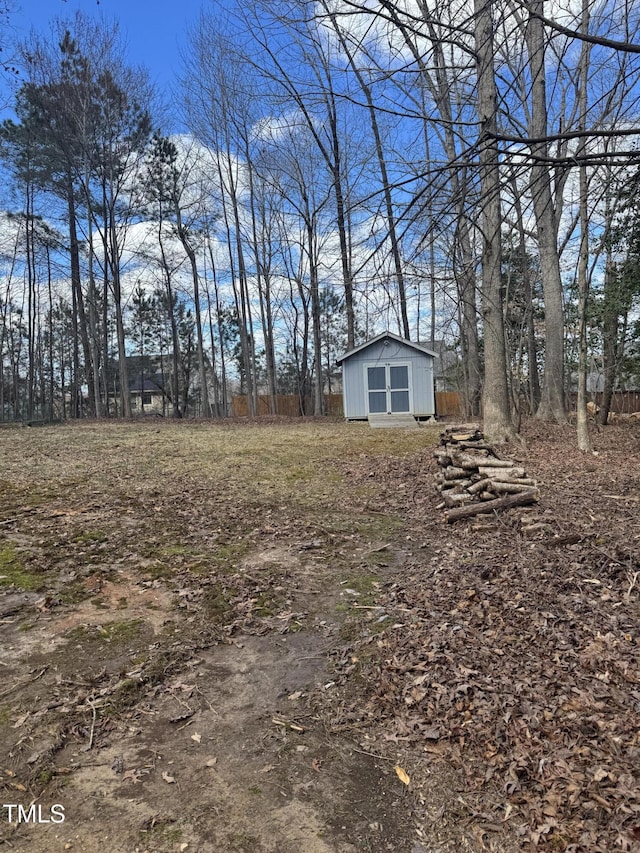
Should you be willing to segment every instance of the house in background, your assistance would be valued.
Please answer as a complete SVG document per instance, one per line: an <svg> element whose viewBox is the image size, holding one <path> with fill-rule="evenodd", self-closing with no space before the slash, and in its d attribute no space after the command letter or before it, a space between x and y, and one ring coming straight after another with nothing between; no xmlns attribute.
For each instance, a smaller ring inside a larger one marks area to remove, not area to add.
<svg viewBox="0 0 640 853"><path fill-rule="evenodd" d="M155 415L189 417L200 417L202 413L200 378L195 361L195 350L186 356L182 354L178 364L178 399L173 401L174 383L172 353L159 354L131 355L127 357L128 384L132 415ZM114 358L109 364L109 407L113 415L119 415L120 396L118 362ZM207 365L209 399L213 405L215 401L215 387L217 380L211 368ZM225 410L215 412L219 416L224 416Z"/></svg>
<svg viewBox="0 0 640 853"><path fill-rule="evenodd" d="M165 400L165 394L163 389L159 383L153 379L140 374L130 379L130 390L132 414L148 414L165 415L167 406Z"/></svg>
<svg viewBox="0 0 640 853"><path fill-rule="evenodd" d="M371 415L409 414L418 419L427 419L435 416L434 370L436 354L419 344L414 343L389 332L385 332L346 352L336 361L343 367L343 399L344 415L347 420L365 420Z"/></svg>
<svg viewBox="0 0 640 853"><path fill-rule="evenodd" d="M143 357L135 355L127 357L128 380L130 401L133 415L165 415L171 413L170 390L170 362L168 356L147 355ZM119 376L117 360L113 360L109 365L109 403L112 413L117 414L120 403L119 398Z"/></svg>

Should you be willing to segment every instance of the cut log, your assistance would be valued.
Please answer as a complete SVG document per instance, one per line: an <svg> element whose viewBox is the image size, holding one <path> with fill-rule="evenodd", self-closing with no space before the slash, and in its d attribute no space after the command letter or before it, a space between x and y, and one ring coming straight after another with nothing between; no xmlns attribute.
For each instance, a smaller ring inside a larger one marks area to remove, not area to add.
<svg viewBox="0 0 640 853"><path fill-rule="evenodd" d="M472 484L468 489L470 494L476 494L481 492L489 487L492 481L488 478L484 478Z"/></svg>
<svg viewBox="0 0 640 853"><path fill-rule="evenodd" d="M467 449L472 450L485 450L498 458L499 458L494 446L482 440L476 442L468 441L470 442L461 441L457 442L453 447L465 450Z"/></svg>
<svg viewBox="0 0 640 853"><path fill-rule="evenodd" d="M444 469L444 476L446 480L465 479L469 476L469 472L467 470L453 466L450 466Z"/></svg>
<svg viewBox="0 0 640 853"><path fill-rule="evenodd" d="M451 490L455 489L457 491L463 490L467 488L467 486L471 485L471 481L467 479L456 479L454 480L447 480L440 484L437 484L436 487L441 491Z"/></svg>
<svg viewBox="0 0 640 853"><path fill-rule="evenodd" d="M534 478L524 477L519 477L515 478L510 477L503 479L494 475L491 478L494 483L501 483L516 484L524 486L533 487L537 487L537 482Z"/></svg>
<svg viewBox="0 0 640 853"><path fill-rule="evenodd" d="M460 452L452 451L451 458L452 462L455 466L467 469L477 469L479 466L491 461L488 458L486 452L478 453L474 453L470 451L464 452Z"/></svg>
<svg viewBox="0 0 640 853"><path fill-rule="evenodd" d="M471 429L465 430L459 429L458 431L450 430L446 430L444 435L441 438L442 443L452 443L476 441L481 441L485 438L479 430L475 430Z"/></svg>
<svg viewBox="0 0 640 853"><path fill-rule="evenodd" d="M515 467L515 463L510 460L505 460L488 458L481 463L485 467L492 467L504 469L505 468Z"/></svg>
<svg viewBox="0 0 640 853"><path fill-rule="evenodd" d="M479 472L483 477L506 482L512 481L519 478L523 478L526 476L525 469L521 467L505 468L494 468L481 465L478 469Z"/></svg>
<svg viewBox="0 0 640 853"><path fill-rule="evenodd" d="M537 489L530 489L526 492L512 495L508 495L494 500L478 503L474 503L467 506L458 507L450 510L447 514L447 522L452 523L458 520L472 517L479 514L484 514L507 509L517 506L522 506L537 502L539 499L539 493Z"/></svg>
<svg viewBox="0 0 640 853"><path fill-rule="evenodd" d="M445 505L448 507L457 507L461 505L469 504L473 500L472 496L467 493L452 494L446 493L442 493Z"/></svg>
<svg viewBox="0 0 640 853"><path fill-rule="evenodd" d="M469 481L462 481L458 482L448 482L437 488L442 493L443 497L446 494L459 494L465 492L466 494L467 485L471 485Z"/></svg>
<svg viewBox="0 0 640 853"><path fill-rule="evenodd" d="M477 422L468 422L466 423L462 423L454 424L450 426L445 428L445 433L448 434L458 432L469 431L480 432L480 424Z"/></svg>
<svg viewBox="0 0 640 853"><path fill-rule="evenodd" d="M490 488L488 489L496 493L511 494L525 493L531 490L532 487L530 483L524 484L501 482L492 482Z"/></svg>

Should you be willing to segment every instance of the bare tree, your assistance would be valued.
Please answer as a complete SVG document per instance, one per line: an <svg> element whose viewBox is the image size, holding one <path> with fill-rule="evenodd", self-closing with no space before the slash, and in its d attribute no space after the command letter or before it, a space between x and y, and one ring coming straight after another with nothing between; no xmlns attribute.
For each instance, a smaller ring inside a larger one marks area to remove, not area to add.
<svg viewBox="0 0 640 853"><path fill-rule="evenodd" d="M289 5L282 4L274 14L273 7L256 5L251 14L245 14L245 23L266 61L256 63L257 69L293 104L317 146L331 179L335 209L335 223L338 234L347 326L347 345L351 348L355 343L355 314L353 277L350 248L348 202L345 191L345 179L344 134L341 127L341 117L331 61L313 18L305 14L305 0L298 4L293 0ZM281 27L290 53L295 53L295 61L290 57L286 65L280 50L276 49L273 38L266 25L269 16L274 25ZM308 76L302 73L306 68Z"/></svg>
<svg viewBox="0 0 640 853"><path fill-rule="evenodd" d="M551 418L561 423L566 420L564 396L564 318L563 293L558 250L558 231L556 210L553 201L551 187L552 173L548 166L548 144L545 139L548 131L545 56L546 39L542 22L539 16L543 6L543 0L531 0L525 31L531 80L531 106L528 133L536 141L531 143L530 149L532 158L530 187L535 215L545 301L545 351L543 395L538 415L547 419Z"/></svg>
<svg viewBox="0 0 640 853"><path fill-rule="evenodd" d="M354 50L350 46L349 39L340 25L334 9L326 0L322 0L321 4L323 15L329 22L339 41L340 46L348 60L364 97L374 142L384 200L385 213L398 295L402 332L406 339L411 339L408 311L404 267L400 244L392 195L392 190L374 96L372 84L367 80L364 71L360 69Z"/></svg>
<svg viewBox="0 0 640 853"><path fill-rule="evenodd" d="M482 308L485 344L484 423L485 434L495 441L513 440L515 431L512 422L507 377L506 351L502 296L501 263L501 230L500 177L498 149L494 140L497 128L497 94L495 72L495 52L493 35L492 0L474 0L474 36L477 66L477 101L480 126L479 157L483 243L482 266Z"/></svg>

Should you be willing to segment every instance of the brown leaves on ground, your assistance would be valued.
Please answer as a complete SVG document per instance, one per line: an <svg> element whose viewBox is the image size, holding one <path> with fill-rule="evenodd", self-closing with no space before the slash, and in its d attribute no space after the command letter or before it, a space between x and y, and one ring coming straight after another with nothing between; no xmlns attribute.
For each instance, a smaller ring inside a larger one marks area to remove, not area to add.
<svg viewBox="0 0 640 853"><path fill-rule="evenodd" d="M405 744L408 755L418 762L420 753L452 760L466 776L468 792L479 800L485 824L512 828L524 849L587 851L635 850L640 826L640 539L636 501L640 494L640 429L608 429L593 436L599 456L578 454L572 430L528 425L527 465L541 482L541 505L480 522L464 522L451 531L434 508L437 499L429 488L434 466L427 457L388 460L382 481L385 502L396 504L406 494L407 538L412 551L397 581L389 585L380 601L389 627L382 631L372 628L341 654L344 684L357 656L368 690L364 711L358 702L342 713L363 719L384 739ZM367 463L351 472L356 479L368 477Z"/></svg>

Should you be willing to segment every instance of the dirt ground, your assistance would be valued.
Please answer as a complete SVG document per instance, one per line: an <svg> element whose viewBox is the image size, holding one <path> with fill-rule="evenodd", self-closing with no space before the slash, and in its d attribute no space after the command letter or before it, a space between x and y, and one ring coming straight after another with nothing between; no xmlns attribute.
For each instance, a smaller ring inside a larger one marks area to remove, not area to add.
<svg viewBox="0 0 640 853"><path fill-rule="evenodd" d="M508 449L540 483L541 501L534 507L448 525L436 506L432 452L442 427L383 431L335 422L153 423L87 424L0 431L0 786L0 847L36 853L76 850L120 853L182 851L441 853L490 850L636 851L640 849L640 557L640 424L623 423L593 430L594 455L577 452L573 429L525 424L526 447Z"/></svg>

